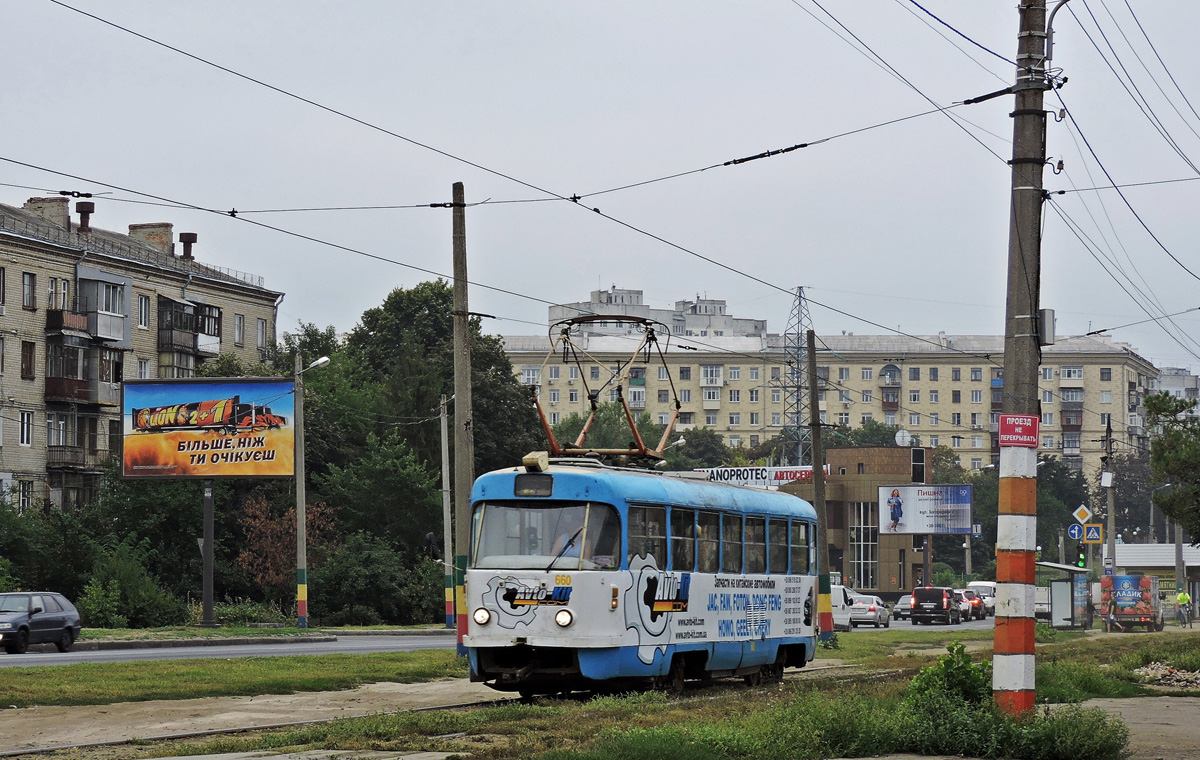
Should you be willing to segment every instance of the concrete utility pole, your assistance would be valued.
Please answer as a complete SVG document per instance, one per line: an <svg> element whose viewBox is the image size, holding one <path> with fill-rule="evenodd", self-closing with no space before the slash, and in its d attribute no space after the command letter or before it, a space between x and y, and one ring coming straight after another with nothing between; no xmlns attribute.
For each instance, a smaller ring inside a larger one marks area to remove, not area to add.
<svg viewBox="0 0 1200 760"><path fill-rule="evenodd" d="M833 622L829 565L823 452L821 435L822 431L818 399L818 384L815 348L815 332L810 329L807 333L807 365L810 420L810 436L814 493L814 507L817 514L816 549L818 580L818 590L817 619L821 640L829 640L833 634Z"/></svg>
<svg viewBox="0 0 1200 760"><path fill-rule="evenodd" d="M448 421L446 396L442 393L440 404L441 459L442 471L443 533L443 562L445 570L445 608L447 628L455 628L454 565L452 530L451 496Z"/></svg>
<svg viewBox="0 0 1200 760"><path fill-rule="evenodd" d="M1039 315L1041 224L1044 193L1042 182L1045 159L1045 115L1042 95L1048 87L1046 76L1046 0L1025 0L1020 6L1017 80L1012 89L1015 94L1011 200L1005 335L1003 412L1040 417L1037 382L1038 378L1040 321ZM1003 710L1017 715L1034 709L1034 596L1036 545L1036 504L1037 448L1001 446L997 542L996 546L998 591L994 639L993 688L996 701Z"/></svg>
<svg viewBox="0 0 1200 760"><path fill-rule="evenodd" d="M453 347L454 357L455 423L454 444L455 590L458 645L462 651L462 638L466 631L467 617L464 583L470 537L470 494L474 478L474 456L471 381L471 355L469 339L469 314L467 280L464 184L460 182L453 184Z"/></svg>
<svg viewBox="0 0 1200 760"><path fill-rule="evenodd" d="M302 629L307 628L308 617L306 541L306 490L304 422L304 402L302 358L298 349L294 357L294 404L295 426L294 458L296 505L297 577L297 626Z"/></svg>
<svg viewBox="0 0 1200 760"><path fill-rule="evenodd" d="M203 530L202 563L202 620L199 627L217 627L214 617L214 586L213 582L214 566L215 523L214 484L212 479L204 479L203 484Z"/></svg>
<svg viewBox="0 0 1200 760"><path fill-rule="evenodd" d="M1115 488L1114 475L1112 471L1114 442L1112 434L1111 416L1106 426L1105 437L1105 471L1102 475L1102 487L1107 481L1107 505L1106 528L1107 532L1106 543L1106 554L1109 565L1102 572L1107 575L1116 575L1115 553L1116 549L1115 500Z"/></svg>

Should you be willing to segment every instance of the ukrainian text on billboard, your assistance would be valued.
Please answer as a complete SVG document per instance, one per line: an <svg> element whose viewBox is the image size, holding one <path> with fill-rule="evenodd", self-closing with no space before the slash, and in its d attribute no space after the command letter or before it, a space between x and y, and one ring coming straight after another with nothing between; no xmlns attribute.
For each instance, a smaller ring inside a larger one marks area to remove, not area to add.
<svg viewBox="0 0 1200 760"><path fill-rule="evenodd" d="M880 533L920 534L970 534L972 525L971 508L971 485L900 485L879 487Z"/></svg>
<svg viewBox="0 0 1200 760"><path fill-rule="evenodd" d="M123 437L122 472L125 477L184 477L207 478L238 477L292 477L294 473L294 397L292 380L242 378L228 379L207 378L182 380L126 381L123 386L122 411Z"/></svg>

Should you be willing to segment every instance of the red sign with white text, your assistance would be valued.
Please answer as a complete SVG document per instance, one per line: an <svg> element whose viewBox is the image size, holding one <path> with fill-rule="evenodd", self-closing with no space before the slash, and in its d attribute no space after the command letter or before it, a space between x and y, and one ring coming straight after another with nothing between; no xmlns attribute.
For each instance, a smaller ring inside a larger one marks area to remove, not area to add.
<svg viewBox="0 0 1200 760"><path fill-rule="evenodd" d="M1001 414L999 418L999 446L1004 447L1024 447L1037 448L1039 443L1039 428L1040 420L1037 416L1025 415Z"/></svg>

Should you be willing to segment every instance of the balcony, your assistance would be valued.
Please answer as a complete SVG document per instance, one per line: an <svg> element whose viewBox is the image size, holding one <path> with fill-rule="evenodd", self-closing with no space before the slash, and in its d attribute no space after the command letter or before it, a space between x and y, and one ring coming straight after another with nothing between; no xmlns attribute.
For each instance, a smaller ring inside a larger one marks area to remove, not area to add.
<svg viewBox="0 0 1200 760"><path fill-rule="evenodd" d="M53 377L45 377L44 398L49 401L56 400L64 400L77 402L90 400L89 395L88 380L79 378Z"/></svg>
<svg viewBox="0 0 1200 760"><path fill-rule="evenodd" d="M72 469L99 472L103 470L113 456L113 452L106 450L90 450L82 446L51 445L47 446L47 469Z"/></svg>
<svg viewBox="0 0 1200 760"><path fill-rule="evenodd" d="M125 326L127 318L123 315L93 310L87 312L87 332L98 339L118 341L125 339Z"/></svg>
<svg viewBox="0 0 1200 760"><path fill-rule="evenodd" d="M46 313L46 328L47 332L66 330L72 330L83 332L88 332L88 316L86 312L78 311L73 308L69 309L59 309L49 308Z"/></svg>
<svg viewBox="0 0 1200 760"><path fill-rule="evenodd" d="M1062 448L1062 453L1064 457L1072 456L1079 457L1081 454L1081 447L1078 445L1068 445L1064 444Z"/></svg>
<svg viewBox="0 0 1200 760"><path fill-rule="evenodd" d="M885 400L887 399L881 401L882 410L885 412L895 412L899 411L900 403L898 400Z"/></svg>
<svg viewBox="0 0 1200 760"><path fill-rule="evenodd" d="M168 327L160 327L158 333L158 348L159 352L179 351L195 353L197 349L197 334L190 331Z"/></svg>
<svg viewBox="0 0 1200 760"><path fill-rule="evenodd" d="M721 402L719 398L713 399L709 399L705 398L702 403L702 409L708 411L719 410Z"/></svg>
<svg viewBox="0 0 1200 760"><path fill-rule="evenodd" d="M111 405L119 405L121 398L121 383L107 382L93 378L88 380L87 396L87 400L92 403Z"/></svg>
<svg viewBox="0 0 1200 760"><path fill-rule="evenodd" d="M890 375L881 375L879 379L879 387L884 388L900 388L902 383L898 376Z"/></svg>

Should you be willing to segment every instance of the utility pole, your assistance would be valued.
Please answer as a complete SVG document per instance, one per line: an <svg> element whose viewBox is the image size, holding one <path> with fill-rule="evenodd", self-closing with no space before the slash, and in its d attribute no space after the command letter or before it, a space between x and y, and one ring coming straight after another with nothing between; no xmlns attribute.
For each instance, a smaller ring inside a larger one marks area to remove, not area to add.
<svg viewBox="0 0 1200 760"><path fill-rule="evenodd" d="M441 459L442 473L443 533L444 546L442 555L445 572L445 598L446 628L455 628L454 563L452 532L451 497L449 445L447 405L447 397L442 393L440 404Z"/></svg>
<svg viewBox="0 0 1200 760"><path fill-rule="evenodd" d="M816 549L818 580L817 620L821 640L828 640L834 635L829 565L824 470L820 415L818 399L818 382L815 349L815 332L809 328L807 332L807 366L810 427L811 456L814 490L814 506L817 514Z"/></svg>
<svg viewBox="0 0 1200 760"><path fill-rule="evenodd" d="M203 530L202 563L202 620L199 627L217 627L214 617L214 580L215 509L214 502L214 485L212 479L204 479L203 484Z"/></svg>
<svg viewBox="0 0 1200 760"><path fill-rule="evenodd" d="M1040 417L1037 380L1040 351L1040 235L1044 194L1042 182L1045 159L1045 115L1042 95L1048 87L1046 75L1046 0L1024 0L1018 7L1020 16L1015 94L1013 145L1011 165L1011 198L1005 331L1003 412ZM993 696L1001 709L1012 714L1028 713L1034 706L1034 595L1036 547L1036 448L1001 445L1000 452L998 531L996 548L998 592L994 641L993 672Z"/></svg>
<svg viewBox="0 0 1200 760"><path fill-rule="evenodd" d="M454 461L454 496L455 540L454 575L458 648L463 652L462 639L466 632L467 620L465 593L465 574L470 538L470 495L474 477L474 459L469 321L465 219L465 194L463 182L453 183L452 195L453 207L452 241L453 245L453 337L455 406Z"/></svg>
<svg viewBox="0 0 1200 760"><path fill-rule="evenodd" d="M1116 549L1115 502L1115 488L1114 475L1112 471L1114 442L1112 434L1111 415L1106 426L1104 442L1105 441L1104 471L1101 477L1102 487L1107 482L1106 551L1106 564L1103 570L1104 575L1115 575L1116 571L1115 553Z"/></svg>
<svg viewBox="0 0 1200 760"><path fill-rule="evenodd" d="M297 627L303 629L308 628L308 599L306 541L306 483L305 460L304 415L304 385L302 357L298 349L294 357L294 405L295 427L294 458L296 507L297 577Z"/></svg>

